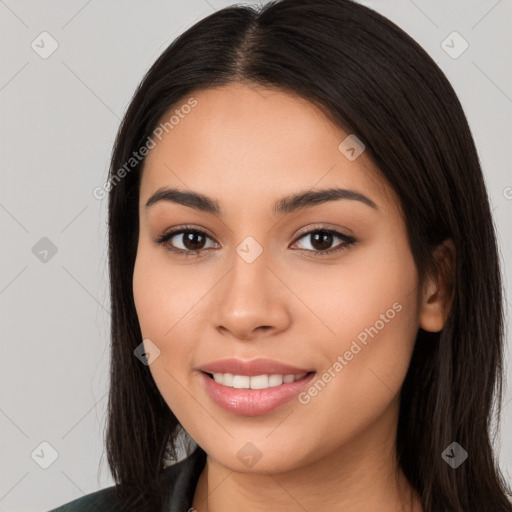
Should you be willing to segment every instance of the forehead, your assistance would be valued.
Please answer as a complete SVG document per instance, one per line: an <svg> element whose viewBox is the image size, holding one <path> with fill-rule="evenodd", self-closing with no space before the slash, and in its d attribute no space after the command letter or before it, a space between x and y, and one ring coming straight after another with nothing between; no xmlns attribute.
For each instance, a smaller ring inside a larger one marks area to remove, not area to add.
<svg viewBox="0 0 512 512"><path fill-rule="evenodd" d="M393 193L380 172L364 152L354 160L349 160L339 146L350 134L334 124L312 103L293 93L257 86L230 84L213 89L199 90L184 98L163 115L160 121L160 138L152 137L156 145L146 157L141 183L141 202L161 186L177 186L220 198L236 195L261 203L266 197L270 201L296 190L341 186L358 190L373 195L375 202L383 206Z"/></svg>

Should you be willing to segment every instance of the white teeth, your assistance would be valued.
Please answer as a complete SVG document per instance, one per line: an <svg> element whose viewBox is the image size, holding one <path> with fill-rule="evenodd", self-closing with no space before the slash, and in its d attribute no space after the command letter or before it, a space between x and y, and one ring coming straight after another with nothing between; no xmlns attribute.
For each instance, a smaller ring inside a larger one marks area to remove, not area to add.
<svg viewBox="0 0 512 512"><path fill-rule="evenodd" d="M228 373L213 373L213 377L216 382L225 386L232 387L238 389L266 389L270 387L278 386L284 383L291 383L304 377L307 373L303 373L296 375L291 374L287 375L280 375L276 374L270 375L246 376L242 375L235 375Z"/></svg>
<svg viewBox="0 0 512 512"><path fill-rule="evenodd" d="M270 375L268 381L269 379L269 387L272 387L280 385L283 383L283 377L280 375Z"/></svg>
<svg viewBox="0 0 512 512"><path fill-rule="evenodd" d="M262 375L258 376L254 376L250 378L250 389L264 389L269 387L269 377L266 375Z"/></svg>
<svg viewBox="0 0 512 512"><path fill-rule="evenodd" d="M245 388L249 388L250 381L250 377L246 376L237 375L233 375L233 382L232 387L239 389Z"/></svg>

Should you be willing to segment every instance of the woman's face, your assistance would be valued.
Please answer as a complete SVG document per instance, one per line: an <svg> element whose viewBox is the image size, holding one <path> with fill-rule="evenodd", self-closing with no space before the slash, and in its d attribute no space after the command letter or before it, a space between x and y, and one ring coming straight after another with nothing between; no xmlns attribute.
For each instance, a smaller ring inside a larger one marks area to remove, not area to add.
<svg viewBox="0 0 512 512"><path fill-rule="evenodd" d="M393 435L398 409L398 394L407 370L420 321L418 278L394 191L385 182L357 141L328 121L321 112L299 96L259 87L231 85L194 93L161 119L163 123L175 116L146 158L140 191L140 231L133 280L134 297L146 350L156 356L148 367L164 399L190 436L215 460L234 471L279 472L302 466L329 454L346 452L351 447L369 449ZM214 373L241 375L217 383L199 369L226 358L250 361L262 357L297 369L228 367ZM145 205L163 187L208 198L208 202L168 197ZM351 190L353 195L286 199L296 195L315 194L332 188ZM267 375L299 374L312 371L294 384ZM160 244L154 241L170 230L181 231ZM233 389L250 384L256 389ZM172 252L172 247L190 254Z"/></svg>

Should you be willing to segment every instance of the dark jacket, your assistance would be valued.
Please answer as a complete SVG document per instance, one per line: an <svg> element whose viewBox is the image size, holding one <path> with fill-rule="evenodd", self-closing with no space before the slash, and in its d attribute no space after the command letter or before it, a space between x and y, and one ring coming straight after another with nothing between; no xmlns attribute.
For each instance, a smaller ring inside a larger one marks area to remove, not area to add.
<svg viewBox="0 0 512 512"><path fill-rule="evenodd" d="M198 445L191 455L179 462L165 468L161 473L164 484L168 492L162 508L160 512L186 512L191 508L197 482L206 462L206 453ZM113 501L115 485L110 487L91 493L55 508L48 512L121 512Z"/></svg>

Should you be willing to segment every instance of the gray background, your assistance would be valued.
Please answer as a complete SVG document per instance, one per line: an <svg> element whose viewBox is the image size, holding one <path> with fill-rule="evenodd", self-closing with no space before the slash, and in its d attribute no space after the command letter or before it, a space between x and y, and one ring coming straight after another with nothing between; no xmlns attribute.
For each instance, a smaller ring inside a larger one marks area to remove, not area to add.
<svg viewBox="0 0 512 512"><path fill-rule="evenodd" d="M109 156L119 122L136 87L146 70L177 35L206 15L234 2L215 0L75 1L31 2L27 0L0 0L0 139L2 159L0 169L1 272L0 277L1 346L0 453L0 511L43 511L113 483L102 451L108 379L109 308L106 239L106 201L93 198L92 190L106 182ZM386 15L419 42L446 73L461 100L475 138L486 179L499 236L507 297L507 362L511 353L510 318L512 243L510 224L512 209L512 176L510 170L512 90L511 84L512 8L511 0L467 1L374 0L361 2ZM498 455L507 480L512 482L512 392L506 393ZM59 48L45 60L39 54L52 48L50 38L39 35L46 30L57 43ZM455 59L465 43L450 34L456 30L470 47ZM52 450L41 442L50 443L58 457L46 470L39 466L51 463Z"/></svg>

